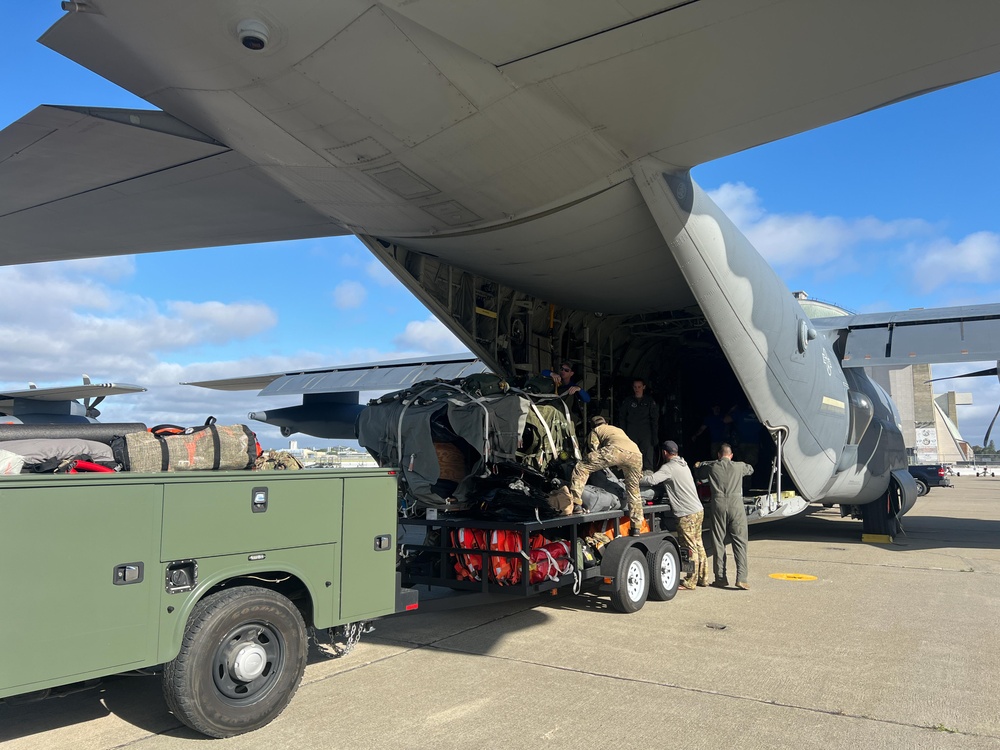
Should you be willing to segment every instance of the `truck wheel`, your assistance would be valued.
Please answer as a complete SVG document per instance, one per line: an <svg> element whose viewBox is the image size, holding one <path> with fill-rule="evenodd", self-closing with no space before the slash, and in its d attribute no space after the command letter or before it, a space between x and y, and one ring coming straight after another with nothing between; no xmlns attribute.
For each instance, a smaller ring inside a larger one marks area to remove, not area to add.
<svg viewBox="0 0 1000 750"><path fill-rule="evenodd" d="M241 734L264 726L280 714L298 688L307 660L307 641L303 619L297 608L284 596L263 588L242 586L209 596L196 605L188 621L179 653L174 660L164 666L163 689L168 708L186 725L208 736L219 738Z"/></svg>
<svg viewBox="0 0 1000 750"><path fill-rule="evenodd" d="M917 489L917 496L920 497L928 494L929 488L927 484L924 480L919 478L915 478Z"/></svg>
<svg viewBox="0 0 1000 750"><path fill-rule="evenodd" d="M646 600L649 590L649 572L645 557L639 549L631 546L620 559L614 582L614 587L611 593L611 604L617 611L625 613L632 613L641 609Z"/></svg>
<svg viewBox="0 0 1000 750"><path fill-rule="evenodd" d="M649 593L649 598L658 601L669 601L676 595L679 584L680 563L678 554L673 544L665 540L656 550L647 553L646 558L651 577Z"/></svg>

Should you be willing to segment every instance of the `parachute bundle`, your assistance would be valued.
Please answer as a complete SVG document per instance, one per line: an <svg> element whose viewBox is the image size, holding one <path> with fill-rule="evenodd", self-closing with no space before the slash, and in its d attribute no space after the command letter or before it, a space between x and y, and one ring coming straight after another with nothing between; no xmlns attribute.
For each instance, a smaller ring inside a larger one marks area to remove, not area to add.
<svg viewBox="0 0 1000 750"><path fill-rule="evenodd" d="M491 476L499 465L523 466L541 474L560 453L578 456L572 422L563 400L551 395L532 394L512 388L498 378L475 376L475 380L427 381L373 400L361 414L357 424L357 440L383 466L399 466L405 514L415 509L465 510L482 497L475 480ZM541 505L530 491L509 498L525 506L522 518L533 517L536 506L542 514L549 510L542 493Z"/></svg>

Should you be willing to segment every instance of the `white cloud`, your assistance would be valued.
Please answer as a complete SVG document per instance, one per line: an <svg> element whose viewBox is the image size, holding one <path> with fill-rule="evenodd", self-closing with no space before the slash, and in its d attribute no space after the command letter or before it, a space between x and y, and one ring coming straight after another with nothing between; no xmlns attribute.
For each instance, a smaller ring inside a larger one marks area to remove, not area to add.
<svg viewBox="0 0 1000 750"><path fill-rule="evenodd" d="M220 343L235 338L247 338L275 326L278 316L265 304L241 302L237 303L223 303L216 301L203 302L169 301L166 306L174 315L169 324L179 323L191 328L194 336L205 342Z"/></svg>
<svg viewBox="0 0 1000 750"><path fill-rule="evenodd" d="M988 283L1000 280L1000 235L993 232L982 231L970 234L955 244L947 239L940 239L923 248L911 247L913 258L912 272L915 283L924 293L955 281Z"/></svg>
<svg viewBox="0 0 1000 750"><path fill-rule="evenodd" d="M339 254L338 258L340 265L346 268L356 269L363 268L368 262L370 257L367 253L361 252L345 251Z"/></svg>
<svg viewBox="0 0 1000 750"><path fill-rule="evenodd" d="M77 276L65 273L72 269L67 265L64 270L57 269L53 263L22 266L9 266L0 268L0 315L3 321L27 317L30 310L30 322L40 328L58 323L68 309L82 309L105 310L112 308L112 300L101 281L83 275Z"/></svg>
<svg viewBox="0 0 1000 750"><path fill-rule="evenodd" d="M883 242L927 234L933 229L926 221L910 219L885 222L872 217L850 220L834 216L819 217L812 214L772 214L764 209L756 190L742 183L727 183L707 193L747 237L754 246L769 262L784 269L822 266L836 260L843 264L845 254L860 243L874 241Z"/></svg>
<svg viewBox="0 0 1000 750"><path fill-rule="evenodd" d="M365 269L368 276L379 285L384 287L399 283L397 279L392 274L384 265L377 260L372 260L366 265Z"/></svg>
<svg viewBox="0 0 1000 750"><path fill-rule="evenodd" d="M53 266L57 264L74 275L80 273L93 277L99 277L108 281L119 281L134 275L136 269L135 256L128 255L96 258L87 258L49 263L37 264L41 266Z"/></svg>
<svg viewBox="0 0 1000 750"><path fill-rule="evenodd" d="M246 302L237 303L173 301L161 308L152 300L118 291L106 285L105 280L118 281L126 272L115 272L116 264L94 260L0 268L0 357L4 387L21 390L30 380L42 386L78 383L85 372L96 382L121 382L156 387L189 379L183 366L161 361L157 352L175 352L207 344L220 345L255 335L276 325L276 314L265 304ZM152 406L145 396L109 399L107 408L137 400L137 408ZM169 411L171 404L165 401L157 411ZM123 265L131 267L130 258Z"/></svg>
<svg viewBox="0 0 1000 750"><path fill-rule="evenodd" d="M335 287L333 291L334 304L337 309L352 309L360 307L364 302L367 296L367 292L364 286L360 282L354 281L344 281Z"/></svg>
<svg viewBox="0 0 1000 750"><path fill-rule="evenodd" d="M401 349L410 349L420 353L443 354L464 351L466 347L439 321L432 317L422 321L410 321L402 334L394 338L393 343Z"/></svg>

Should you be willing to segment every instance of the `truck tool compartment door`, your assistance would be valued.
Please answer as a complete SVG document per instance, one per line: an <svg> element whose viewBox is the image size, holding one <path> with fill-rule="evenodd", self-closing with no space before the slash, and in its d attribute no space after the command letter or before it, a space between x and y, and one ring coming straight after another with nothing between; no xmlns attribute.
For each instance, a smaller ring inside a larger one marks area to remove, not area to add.
<svg viewBox="0 0 1000 750"><path fill-rule="evenodd" d="M356 621L394 612L396 587L395 580L397 533L395 476L368 477L354 477L345 483L343 514L345 531L342 552L341 581L341 618L343 622Z"/></svg>
<svg viewBox="0 0 1000 750"><path fill-rule="evenodd" d="M11 476L0 488L0 586L0 641L3 645L0 670L0 697L129 669L146 661L155 653L156 630L155 621L159 589L158 547L161 488L154 484L130 482L119 475L110 480L65 475L43 479Z"/></svg>
<svg viewBox="0 0 1000 750"><path fill-rule="evenodd" d="M261 472L249 477L246 472L219 472L207 477L184 478L173 481L165 487L162 556L163 561L216 556L325 544L340 541L340 503L344 479L310 472Z"/></svg>

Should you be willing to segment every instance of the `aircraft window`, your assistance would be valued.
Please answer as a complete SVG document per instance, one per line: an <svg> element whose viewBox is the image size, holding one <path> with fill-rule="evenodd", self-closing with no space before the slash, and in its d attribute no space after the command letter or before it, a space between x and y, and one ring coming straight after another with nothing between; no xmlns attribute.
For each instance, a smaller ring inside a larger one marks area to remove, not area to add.
<svg viewBox="0 0 1000 750"><path fill-rule="evenodd" d="M847 443L853 445L859 444L862 437L873 419L874 408L869 398L862 393L855 391L849 391L850 415L850 428Z"/></svg>

